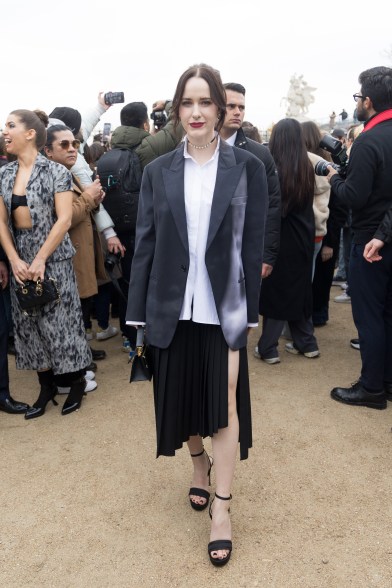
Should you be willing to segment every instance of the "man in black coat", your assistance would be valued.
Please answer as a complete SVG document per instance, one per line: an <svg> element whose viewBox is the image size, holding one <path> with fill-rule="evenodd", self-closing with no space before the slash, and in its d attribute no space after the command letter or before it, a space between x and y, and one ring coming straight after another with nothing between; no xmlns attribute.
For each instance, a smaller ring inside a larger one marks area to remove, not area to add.
<svg viewBox="0 0 392 588"><path fill-rule="evenodd" d="M9 388L8 361L7 353L8 339L8 321L5 308L3 290L7 287L8 281L8 269L6 265L4 253L0 245L0 411L15 414L24 414L29 407L27 404L14 400L10 395Z"/></svg>
<svg viewBox="0 0 392 588"><path fill-rule="evenodd" d="M224 123L220 132L221 137L232 146L247 150L264 163L267 177L269 202L266 225L262 273L263 278L268 277L272 271L279 251L281 218L281 201L279 181L276 166L270 151L266 146L246 137L241 127L245 116L245 88L239 83L228 83L224 85L226 93L226 114Z"/></svg>
<svg viewBox="0 0 392 588"><path fill-rule="evenodd" d="M330 392L333 399L347 404L360 405L378 409L386 408L388 399L392 394L392 234L390 210L392 206L392 68L376 67L361 73L359 77L360 92L353 95L357 105L358 120L364 122L364 130L354 143L351 152L345 180L331 168L328 178L337 197L352 210L352 226L353 234L349 274L353 318L359 334L362 368L359 380L349 388L335 388ZM369 243L378 246L382 245L381 256L365 247Z"/></svg>

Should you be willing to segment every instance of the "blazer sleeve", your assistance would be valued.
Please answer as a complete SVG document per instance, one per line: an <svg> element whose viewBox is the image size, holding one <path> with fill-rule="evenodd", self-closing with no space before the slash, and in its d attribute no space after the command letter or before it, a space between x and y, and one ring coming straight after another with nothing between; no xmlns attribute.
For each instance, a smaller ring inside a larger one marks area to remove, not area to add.
<svg viewBox="0 0 392 588"><path fill-rule="evenodd" d="M242 255L245 278L248 316L248 323L253 324L258 323L259 313L258 306L261 281L261 274L263 258L265 229L268 206L268 187L266 173L263 163L257 161L255 170L253 164L250 172L248 169L248 197L245 218L242 248Z"/></svg>
<svg viewBox="0 0 392 588"><path fill-rule="evenodd" d="M146 303L149 280L151 268L154 256L156 239L153 204L153 196L152 177L148 167L143 174L142 182L139 199L135 243L135 251L132 263L128 295L128 302L126 316L126 321L130 321L140 323L146 323Z"/></svg>

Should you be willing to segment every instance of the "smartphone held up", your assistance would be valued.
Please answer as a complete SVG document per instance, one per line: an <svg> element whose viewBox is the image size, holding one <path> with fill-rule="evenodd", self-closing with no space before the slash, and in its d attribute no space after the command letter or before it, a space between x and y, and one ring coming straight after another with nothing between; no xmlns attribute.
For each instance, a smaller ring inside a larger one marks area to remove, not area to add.
<svg viewBox="0 0 392 588"><path fill-rule="evenodd" d="M124 103L124 92L108 92L104 94L104 98L105 104L110 105L118 103Z"/></svg>

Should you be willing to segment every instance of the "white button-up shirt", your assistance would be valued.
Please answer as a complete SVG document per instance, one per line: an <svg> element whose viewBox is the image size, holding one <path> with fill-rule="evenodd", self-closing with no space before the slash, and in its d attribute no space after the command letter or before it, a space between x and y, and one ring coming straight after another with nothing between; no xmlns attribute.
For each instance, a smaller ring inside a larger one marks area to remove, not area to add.
<svg viewBox="0 0 392 588"><path fill-rule="evenodd" d="M187 147L187 139L185 139L184 152L185 163L184 170L184 188L190 263L189 268L184 299L180 316L180 320L187 320L191 319L195 322L207 324L220 324L213 295L212 289L205 262L206 247L210 221L212 202L216 179L219 155L220 140L217 136L217 147L211 159L202 165L198 164L189 153Z"/></svg>

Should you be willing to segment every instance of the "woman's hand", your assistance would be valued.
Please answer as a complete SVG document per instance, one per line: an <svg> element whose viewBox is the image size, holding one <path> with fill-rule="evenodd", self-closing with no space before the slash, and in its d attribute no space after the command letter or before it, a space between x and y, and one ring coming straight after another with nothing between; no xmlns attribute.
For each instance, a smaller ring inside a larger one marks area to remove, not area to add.
<svg viewBox="0 0 392 588"><path fill-rule="evenodd" d="M107 239L107 246L109 251L116 254L120 253L123 258L126 250L125 246L123 246L121 242L117 236L114 236Z"/></svg>
<svg viewBox="0 0 392 588"><path fill-rule="evenodd" d="M325 262L331 259L333 255L333 250L332 248L327 246L323 246L321 249L321 253L320 253L322 261L323 262Z"/></svg>
<svg viewBox="0 0 392 588"><path fill-rule="evenodd" d="M0 261L0 289L5 289L8 283L8 270L6 264L2 261Z"/></svg>
<svg viewBox="0 0 392 588"><path fill-rule="evenodd" d="M97 207L103 201L105 194L104 190L103 190L99 179L95 179L93 183L88 186L85 187L83 191L89 195L94 201Z"/></svg>
<svg viewBox="0 0 392 588"><path fill-rule="evenodd" d="M29 265L24 261L17 257L14 261L10 261L11 268L16 281L16 282L22 285L26 280L30 279Z"/></svg>
<svg viewBox="0 0 392 588"><path fill-rule="evenodd" d="M39 277L41 280L44 280L45 268L45 262L44 260L39 258L35 258L31 265L29 269L29 279L36 281L37 281Z"/></svg>

